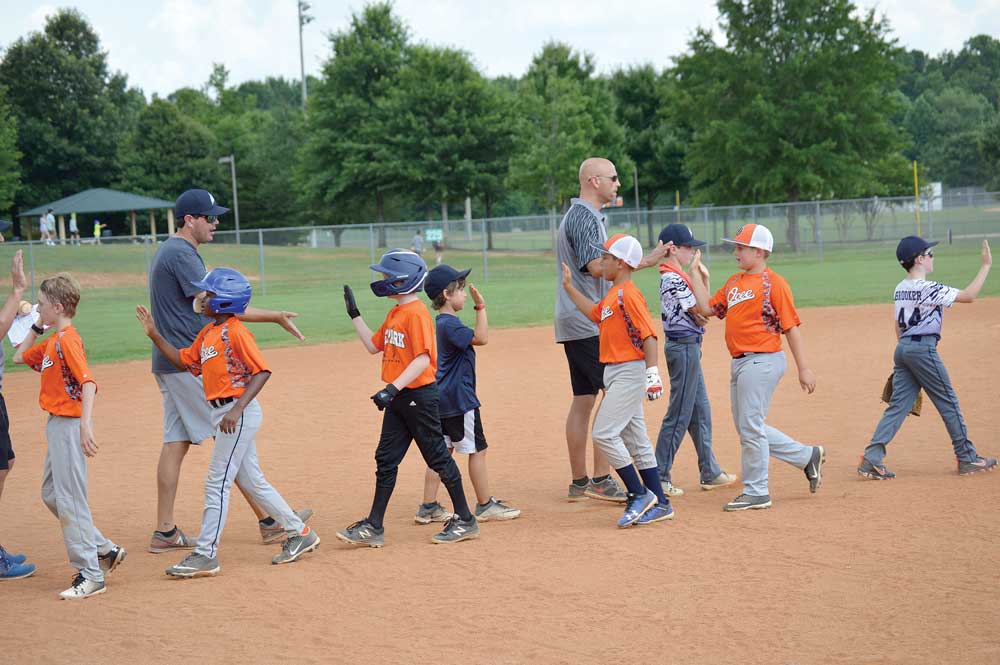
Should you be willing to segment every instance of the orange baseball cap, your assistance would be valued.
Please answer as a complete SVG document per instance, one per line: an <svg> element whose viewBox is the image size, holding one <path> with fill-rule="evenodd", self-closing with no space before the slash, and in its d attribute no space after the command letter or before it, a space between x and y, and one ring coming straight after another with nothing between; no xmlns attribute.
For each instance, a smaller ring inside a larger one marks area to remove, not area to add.
<svg viewBox="0 0 1000 665"><path fill-rule="evenodd" d="M769 252L773 250L774 239L772 233L765 226L758 224L746 224L738 229L737 233L733 239L723 238L724 242L762 249Z"/></svg>

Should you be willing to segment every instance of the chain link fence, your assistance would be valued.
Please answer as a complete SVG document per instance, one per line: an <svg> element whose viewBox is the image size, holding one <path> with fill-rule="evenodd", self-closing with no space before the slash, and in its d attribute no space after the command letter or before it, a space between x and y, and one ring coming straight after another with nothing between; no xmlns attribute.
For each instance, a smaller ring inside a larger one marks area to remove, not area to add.
<svg viewBox="0 0 1000 665"><path fill-rule="evenodd" d="M368 267L389 247L411 248L416 232L422 232L424 258L430 266L439 261L476 269L478 281L558 274L551 255L561 214L486 219L424 220L399 223L241 230L238 234L225 228L227 217L211 243L198 249L209 266L226 265L238 268L259 284L260 294L271 290L369 280ZM919 205L910 197L783 203L747 206L709 206L692 208L644 210L608 209L609 233L626 232L636 236L646 247L653 247L662 227L675 221L688 225L697 238L709 242L704 252L707 262L730 251L722 245L722 238L733 236L744 223L764 224L774 233L777 253L822 261L844 251L881 251L904 235L917 234L946 243L977 242L1000 234L1000 193L971 192L921 198ZM148 271L157 245L167 234L104 238L99 247L91 240L78 247L45 245L40 242L10 242L0 245L0 256L9 256L16 247L23 249L32 292L41 276L64 270L85 275L95 286L109 288L145 288Z"/></svg>

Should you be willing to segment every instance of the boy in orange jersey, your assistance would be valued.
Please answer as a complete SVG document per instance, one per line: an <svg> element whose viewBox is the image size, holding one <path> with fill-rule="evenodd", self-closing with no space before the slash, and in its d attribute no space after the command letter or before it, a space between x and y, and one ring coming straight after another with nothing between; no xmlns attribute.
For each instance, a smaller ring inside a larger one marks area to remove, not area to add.
<svg viewBox="0 0 1000 665"><path fill-rule="evenodd" d="M781 336L785 335L797 366L800 386L810 395L815 389L816 379L806 364L798 317L788 282L767 267L766 262L773 248L773 236L765 226L750 223L740 228L734 239L722 239L734 245L734 255L741 271L731 276L710 300L708 293L708 271L700 261L700 254L696 255L692 269L701 271L705 279L692 281L699 309L704 316L715 316L726 321L725 339L731 356L731 397L733 418L741 440L743 493L723 507L726 512L768 508L772 505L768 484L769 455L803 470L813 493L821 484L825 452L823 446L806 446L765 423L772 396L786 368Z"/></svg>
<svg viewBox="0 0 1000 665"><path fill-rule="evenodd" d="M660 398L663 388L657 365L657 340L654 326L644 297L631 278L643 257L641 245L634 237L616 233L602 247L601 267L604 279L613 283L608 293L599 303L594 303L573 286L570 267L563 263L563 286L577 308L598 325L600 362L605 365L603 378L605 395L599 406L593 425L593 441L606 456L626 487L627 499L625 512L618 522L620 528L672 519L674 511L662 488L653 446L647 435L643 409L643 396L651 400Z"/></svg>
<svg viewBox="0 0 1000 665"><path fill-rule="evenodd" d="M205 396L212 408L212 422L217 428L212 457L206 478L203 520L195 549L180 562L165 571L168 576L184 578L213 576L221 570L216 554L228 511L232 484L238 480L250 497L281 525L287 536L280 552L272 558L272 564L291 563L319 546L320 540L315 531L308 527L266 479L260 467L256 451L255 436L262 424L262 409L255 398L272 374L252 335L237 316L245 312L252 294L251 284L240 272L228 268L218 268L209 272L203 280L191 283L206 293L202 311L216 319L201 330L190 347L178 350L158 332L151 314L144 306L137 306L136 315L146 334L161 352L175 367L203 377Z"/></svg>
<svg viewBox="0 0 1000 665"><path fill-rule="evenodd" d="M440 422L438 385L435 380L437 353L435 329L427 307L419 300L418 294L427 276L426 264L415 252L394 248L384 254L378 264L370 265L371 269L382 274L383 278L370 284L373 294L397 301L380 327L374 334L361 317L351 288L344 284L344 296L347 312L365 349L372 354L383 353L381 378L387 385L370 398L384 414L379 442L375 453L376 469L375 494L369 515L338 532L337 537L350 544L378 548L384 545L384 515L395 485L398 469L411 443L415 440L427 466L439 475L450 496L455 514L431 540L435 543L451 543L477 538L480 532L476 519L471 513L464 493L461 474L446 445Z"/></svg>
<svg viewBox="0 0 1000 665"><path fill-rule="evenodd" d="M60 522L70 562L77 571L71 586L59 594L62 599L81 599L106 592L105 574L112 572L125 559L126 551L103 536L94 524L87 500L87 467L85 458L95 456L99 450L92 432L92 415L98 385L89 370L82 340L72 324L80 298L80 285L68 274L60 273L41 282L38 298L39 325L34 325L18 348L13 360L16 364L25 364L42 374L39 406L49 414L46 426L47 451L43 475L42 500ZM35 344L36 338L44 332L44 326L55 330L46 340Z"/></svg>

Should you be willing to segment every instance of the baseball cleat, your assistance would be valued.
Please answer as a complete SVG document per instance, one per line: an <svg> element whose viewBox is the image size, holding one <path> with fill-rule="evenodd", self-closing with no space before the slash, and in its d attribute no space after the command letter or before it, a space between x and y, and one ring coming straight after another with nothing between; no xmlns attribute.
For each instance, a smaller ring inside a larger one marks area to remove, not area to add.
<svg viewBox="0 0 1000 665"><path fill-rule="evenodd" d="M453 517L453 513L446 510L439 502L436 501L429 504L420 504L414 517L414 522L420 524L429 524L433 522L445 522Z"/></svg>
<svg viewBox="0 0 1000 665"><path fill-rule="evenodd" d="M814 446L811 458L803 470L806 477L809 482L809 488L811 493L815 493L822 483L822 468L825 461L825 450L823 446Z"/></svg>
<svg viewBox="0 0 1000 665"><path fill-rule="evenodd" d="M863 457L857 469L858 474L864 478L872 480L890 480L895 478L896 474L887 469L884 465L875 465Z"/></svg>
<svg viewBox="0 0 1000 665"><path fill-rule="evenodd" d="M25 563L27 557L23 555L12 555L8 553L0 546L0 580L9 580L25 578L33 575L36 569L36 565Z"/></svg>
<svg viewBox="0 0 1000 665"><path fill-rule="evenodd" d="M640 517L636 523L638 525L645 525L660 521L669 520L673 519L674 515L674 510L670 504L658 503Z"/></svg>
<svg viewBox="0 0 1000 665"><path fill-rule="evenodd" d="M994 470L997 465L997 458L985 458L978 455L973 461L969 462L958 461L958 471L959 475L967 475Z"/></svg>
<svg viewBox="0 0 1000 665"><path fill-rule="evenodd" d="M193 549L196 545L195 540L188 537L184 533L180 528L175 526L173 536L167 536L159 531L154 531L150 541L148 551L156 554L179 550Z"/></svg>
<svg viewBox="0 0 1000 665"><path fill-rule="evenodd" d="M313 551L320 545L320 539L314 530L307 527L303 533L287 538L280 553L276 555L272 558L272 564L281 564L290 563L295 561L306 553Z"/></svg>
<svg viewBox="0 0 1000 665"><path fill-rule="evenodd" d="M455 516L446 523L444 529L439 533L432 536L431 541L436 544L453 543L478 538L480 534L480 530L477 522L474 516L468 521L461 520L458 516Z"/></svg>
<svg viewBox="0 0 1000 665"><path fill-rule="evenodd" d="M165 573L170 576L184 578L192 578L216 575L220 570L220 566L217 558L210 558L200 554L192 552L188 555L179 563L167 569Z"/></svg>
<svg viewBox="0 0 1000 665"><path fill-rule="evenodd" d="M655 494L647 488L644 494L635 494L629 493L627 506L622 516L617 523L620 528L626 528L636 523L644 514L650 510L657 504L658 500Z"/></svg>
<svg viewBox="0 0 1000 665"><path fill-rule="evenodd" d="M769 495L757 496L745 494L740 495L724 506L724 511L731 512L737 511L766 509L771 507L772 503Z"/></svg>
<svg viewBox="0 0 1000 665"><path fill-rule="evenodd" d="M369 523L367 519L363 519L352 524L335 534L341 540L352 545L365 546L375 548L380 548L384 546L384 527L377 529Z"/></svg>
<svg viewBox="0 0 1000 665"><path fill-rule="evenodd" d="M71 587L67 589L59 594L60 598L65 599L81 599L96 595L102 594L106 592L106 586L104 582L96 582L88 580L81 575L83 574L77 574L72 583Z"/></svg>
<svg viewBox="0 0 1000 665"><path fill-rule="evenodd" d="M510 520L515 519L520 516L521 510L510 506L494 497L490 497L489 501L485 504L480 504L476 506L474 513L475 519L480 522L495 520Z"/></svg>
<svg viewBox="0 0 1000 665"><path fill-rule="evenodd" d="M98 562L101 569L107 574L113 572L125 559L127 555L127 551L123 548L116 545L108 553L98 556Z"/></svg>
<svg viewBox="0 0 1000 665"><path fill-rule="evenodd" d="M282 525L272 518L272 525L266 526L259 522L259 528L263 544L269 544L282 539L287 535ZM310 507L294 512L304 524L313 516L314 512Z"/></svg>

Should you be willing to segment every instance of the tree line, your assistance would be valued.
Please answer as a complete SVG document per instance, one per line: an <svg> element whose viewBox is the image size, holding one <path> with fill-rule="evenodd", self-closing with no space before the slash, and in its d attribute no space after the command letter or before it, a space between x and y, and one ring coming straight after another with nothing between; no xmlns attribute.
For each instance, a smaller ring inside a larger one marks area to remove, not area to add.
<svg viewBox="0 0 1000 665"><path fill-rule="evenodd" d="M120 72L110 72L97 35L81 12L63 8L48 18L44 30L21 37L5 49L0 60L0 214L17 212L91 187L111 187L171 200L187 187L206 187L225 203L230 197L229 172L217 159L231 153L237 158L241 226L254 227L427 219L462 215L467 196L477 217L559 212L577 189L576 168L589 155L607 156L617 164L627 205L631 205L636 173L641 206L672 205L677 191L685 203L721 205L898 195L912 192L911 160L919 160L923 181L1000 189L1000 40L984 34L973 37L958 51L935 56L899 47L887 20L846 0L718 0L719 23L726 45L718 44L707 27L696 31L683 54L666 63L632 66L599 75L594 56L554 41L542 46L521 78L483 76L467 52L416 42L389 2L373 2L354 14L348 28L329 35L330 54L318 78L310 78L307 110L302 108L298 81L272 77L232 86L225 66L217 64L201 88L186 87L150 100Z"/></svg>

